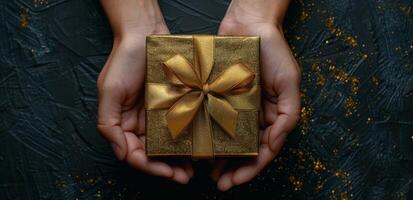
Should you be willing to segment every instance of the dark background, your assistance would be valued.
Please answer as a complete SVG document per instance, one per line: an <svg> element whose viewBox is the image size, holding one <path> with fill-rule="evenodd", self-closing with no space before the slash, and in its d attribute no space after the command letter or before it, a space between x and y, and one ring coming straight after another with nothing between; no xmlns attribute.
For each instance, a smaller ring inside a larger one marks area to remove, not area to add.
<svg viewBox="0 0 413 200"><path fill-rule="evenodd" d="M286 145L279 157L253 181L224 193L217 192L215 184L208 179L208 170L203 163L197 163L198 173L189 185L183 186L164 180L147 176L116 160L109 146L99 135L96 129L97 100L96 95L96 79L111 49L112 41L111 31L98 0L0 0L0 199L151 199L162 194L169 198L226 199L251 196L262 197L266 195L271 199L413 199L413 2L409 0L301 0L293 1L285 23L286 36L302 68L303 74L301 123L290 136ZM215 33L228 5L228 1L218 1L162 0L160 4L169 27L173 33Z"/></svg>

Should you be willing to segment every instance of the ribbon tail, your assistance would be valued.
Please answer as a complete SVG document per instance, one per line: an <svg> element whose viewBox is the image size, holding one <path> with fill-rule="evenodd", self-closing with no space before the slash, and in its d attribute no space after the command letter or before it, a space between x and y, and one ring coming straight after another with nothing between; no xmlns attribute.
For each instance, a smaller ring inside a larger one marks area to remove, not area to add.
<svg viewBox="0 0 413 200"><path fill-rule="evenodd" d="M161 109L165 109L169 108L177 101L183 96L191 90L190 88L183 88L175 87L168 85L153 83L147 83L146 85L145 104L145 108L148 110Z"/></svg>
<svg viewBox="0 0 413 200"><path fill-rule="evenodd" d="M236 126L237 124L238 112L224 99L219 98L212 95L208 95L208 110L210 115L211 115L215 122L217 122L220 126L230 137L235 138Z"/></svg>
<svg viewBox="0 0 413 200"><path fill-rule="evenodd" d="M199 109L203 102L204 94L199 92L192 92L187 94L182 97L170 108L166 114L166 119L168 126L170 132L173 139L175 139L182 133L183 129L187 127L194 118Z"/></svg>
<svg viewBox="0 0 413 200"><path fill-rule="evenodd" d="M208 159L212 159L214 157L213 136L213 132L210 118L205 101L204 101L197 113L192 123L192 136L193 140L192 145L192 158Z"/></svg>

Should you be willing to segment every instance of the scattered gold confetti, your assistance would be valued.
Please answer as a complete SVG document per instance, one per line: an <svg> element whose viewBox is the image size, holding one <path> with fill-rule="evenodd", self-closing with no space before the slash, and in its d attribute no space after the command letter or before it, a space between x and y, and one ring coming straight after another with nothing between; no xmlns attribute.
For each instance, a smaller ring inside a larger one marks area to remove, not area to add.
<svg viewBox="0 0 413 200"><path fill-rule="evenodd" d="M26 9L28 8L24 9L20 12L21 22L21 27L24 29L26 29L28 22L27 18L28 14L28 9Z"/></svg>
<svg viewBox="0 0 413 200"><path fill-rule="evenodd" d="M48 0L33 0L33 3L35 7L42 6L43 5L47 5L48 4Z"/></svg>
<svg viewBox="0 0 413 200"><path fill-rule="evenodd" d="M373 85L374 83L377 87L379 84L379 79L378 78L373 76L372 79Z"/></svg>
<svg viewBox="0 0 413 200"><path fill-rule="evenodd" d="M355 38L351 36L347 36L345 40L345 42L349 44L353 47L356 47L358 45L356 39Z"/></svg>
<svg viewBox="0 0 413 200"><path fill-rule="evenodd" d="M325 170L326 170L326 168L323 163L320 163L322 162L318 160L313 162L314 166L314 170L317 172L321 172Z"/></svg>
<svg viewBox="0 0 413 200"><path fill-rule="evenodd" d="M358 105L358 101L356 100L351 96L347 97L344 104L345 104L344 106L346 110L346 114L345 112L346 117L349 117L353 115L356 110Z"/></svg>
<svg viewBox="0 0 413 200"><path fill-rule="evenodd" d="M298 179L293 176L290 176L289 179L290 183L292 184L294 192L295 191L300 191L302 189L303 183L302 181Z"/></svg>
<svg viewBox="0 0 413 200"><path fill-rule="evenodd" d="M334 174L334 176L342 178L348 177L350 175L348 173L341 170L337 170Z"/></svg>
<svg viewBox="0 0 413 200"><path fill-rule="evenodd" d="M396 195L398 199L405 199L405 193L403 192L396 192Z"/></svg>
<svg viewBox="0 0 413 200"><path fill-rule="evenodd" d="M300 115L301 127L301 133L304 135L308 129L309 127L310 122L309 122L311 114L313 111L313 109L311 107L307 106L303 106L301 109Z"/></svg>
<svg viewBox="0 0 413 200"><path fill-rule="evenodd" d="M343 192L341 194L341 200L348 200L347 193Z"/></svg>
<svg viewBox="0 0 413 200"><path fill-rule="evenodd" d="M302 21L306 20L309 16L309 15L306 11L302 11L300 15L300 20Z"/></svg>
<svg viewBox="0 0 413 200"><path fill-rule="evenodd" d="M365 123L370 124L372 123L372 119L373 118L369 117L367 118L367 122Z"/></svg>
<svg viewBox="0 0 413 200"><path fill-rule="evenodd" d="M404 14L408 15L409 16L411 12L412 9L411 6L403 5L401 7L400 5L400 10L404 12Z"/></svg>
<svg viewBox="0 0 413 200"><path fill-rule="evenodd" d="M359 86L359 82L360 82L358 77L351 77L351 93L352 95L356 95L358 94Z"/></svg>
<svg viewBox="0 0 413 200"><path fill-rule="evenodd" d="M326 81L326 79L322 73L321 74L321 69L319 65L315 64L312 64L311 69L312 67L312 69L316 74L317 78L317 82L316 84L321 86L325 85Z"/></svg>
<svg viewBox="0 0 413 200"><path fill-rule="evenodd" d="M325 20L325 24L331 33L335 35L335 36L340 38L345 42L353 47L357 47L358 45L356 38L352 36L344 34L342 30L340 28L336 27L335 26L335 17L330 17ZM326 43L328 44L329 42L327 39Z"/></svg>
<svg viewBox="0 0 413 200"><path fill-rule="evenodd" d="M335 21L335 17L329 17L328 19L327 17L326 23L325 23L327 27L332 27L334 25Z"/></svg>
<svg viewBox="0 0 413 200"><path fill-rule="evenodd" d="M348 74L345 72L341 70L334 65L330 65L329 69L332 73L334 77L336 80L337 81L341 81L343 82L348 81Z"/></svg>
<svg viewBox="0 0 413 200"><path fill-rule="evenodd" d="M321 182L322 181L318 180L317 183L315 190L318 192L320 192L324 186L325 181Z"/></svg>
<svg viewBox="0 0 413 200"><path fill-rule="evenodd" d="M337 200L337 198L336 191L334 190L332 190L330 195L330 199L333 200Z"/></svg>

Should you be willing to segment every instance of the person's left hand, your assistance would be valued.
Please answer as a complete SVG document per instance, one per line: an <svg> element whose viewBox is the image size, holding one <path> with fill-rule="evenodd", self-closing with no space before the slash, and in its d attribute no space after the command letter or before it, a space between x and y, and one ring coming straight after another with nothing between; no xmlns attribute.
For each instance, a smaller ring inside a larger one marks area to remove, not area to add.
<svg viewBox="0 0 413 200"><path fill-rule="evenodd" d="M245 21L227 14L220 26L219 31L219 35L259 35L261 38L261 70L263 99L262 104L264 112L264 123L261 128L262 135L258 158L243 163L234 165L229 159L222 159L215 161L211 177L218 182L217 183L219 189L225 191L236 185L246 183L252 179L272 161L279 152L286 139L287 135L296 125L299 119L300 105L300 94L299 90L300 82L300 69L283 35L282 28L274 23L263 20L256 20L255 16L248 17L248 13L243 12L243 16L247 18ZM229 170L227 166L232 166Z"/></svg>

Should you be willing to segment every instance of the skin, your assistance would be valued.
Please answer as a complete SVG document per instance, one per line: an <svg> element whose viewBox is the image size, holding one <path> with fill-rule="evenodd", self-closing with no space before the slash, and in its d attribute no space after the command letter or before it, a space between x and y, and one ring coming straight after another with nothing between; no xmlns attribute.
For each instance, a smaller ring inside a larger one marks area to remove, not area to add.
<svg viewBox="0 0 413 200"><path fill-rule="evenodd" d="M152 34L168 34L169 32L158 6L157 1L147 0L140 1L134 0L124 0L120 1L108 0L101 0L101 3L107 15L113 31L114 36L113 49L98 78L97 84L99 95L98 122L98 127L103 137L111 143L116 156L120 160L124 160L135 168L151 175L165 177L180 183L187 183L193 174L192 165L188 162L176 163L168 163L156 160L150 159L145 155L144 135L145 125L144 121L143 96L143 91L145 64L145 36Z"/></svg>
<svg viewBox="0 0 413 200"><path fill-rule="evenodd" d="M222 191L226 191L234 186L248 182L252 179L272 161L279 152L288 134L296 125L299 119L300 105L300 94L299 90L300 82L300 69L284 37L282 27L282 22L289 3L289 0L233 0L230 5L217 33L223 35L257 35L261 36L261 70L263 97L264 122L261 126L262 138L258 158L240 163L225 159L217 160L214 165L211 177L217 181L218 188Z"/></svg>
<svg viewBox="0 0 413 200"><path fill-rule="evenodd" d="M143 86L145 65L145 36L152 34L169 34L156 0L124 0L120 1L108 0L100 0L107 15L113 31L114 36L113 49L99 76L97 83L99 94L98 127L103 137L111 143L116 156L120 160L124 160L137 169L152 175L164 177L183 184L187 183L193 175L193 170L189 161L167 162L150 159L145 155L144 134ZM262 136L260 150L258 158L241 163L226 159L215 160L211 177L217 181L218 188L223 191L251 180L273 160L280 150L288 134L295 126L299 119L300 103L299 87L300 83L300 69L283 35L282 22L290 0L233 0L230 5L219 29L219 35L261 35L261 54L264 116L265 121L262 125Z"/></svg>

